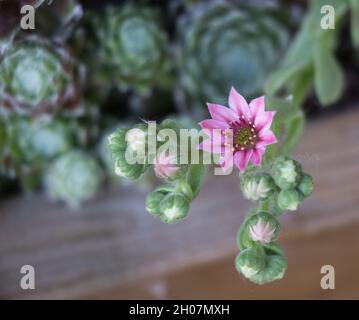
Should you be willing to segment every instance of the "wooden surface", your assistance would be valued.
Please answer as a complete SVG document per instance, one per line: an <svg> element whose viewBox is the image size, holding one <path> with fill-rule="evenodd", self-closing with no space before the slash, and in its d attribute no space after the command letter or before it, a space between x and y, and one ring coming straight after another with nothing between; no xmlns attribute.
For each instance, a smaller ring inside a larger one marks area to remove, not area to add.
<svg viewBox="0 0 359 320"><path fill-rule="evenodd" d="M57 298L227 298L236 299L259 298L359 298L359 112L352 112L318 120L309 124L295 156L314 177L315 193L296 213L282 216L283 228L279 241L287 253L289 265L285 279L266 286L256 286L247 282L235 271L233 261L238 251L235 244L236 232L251 204L240 197L237 176L209 178L198 198L194 202L188 219L176 225L166 225L154 218L144 210L144 194L131 189L115 189L105 192L76 212L72 212L60 204L49 203L43 195L9 199L0 203L0 298L14 299ZM20 288L20 267L26 264L34 265L36 273L36 290L25 291ZM328 291L320 289L320 267L326 264L332 264L336 270L336 289Z"/></svg>

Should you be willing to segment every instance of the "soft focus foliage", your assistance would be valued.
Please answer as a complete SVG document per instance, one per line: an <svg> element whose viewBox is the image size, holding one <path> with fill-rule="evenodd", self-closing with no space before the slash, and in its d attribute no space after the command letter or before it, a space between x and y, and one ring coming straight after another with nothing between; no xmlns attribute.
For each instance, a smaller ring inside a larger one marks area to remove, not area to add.
<svg viewBox="0 0 359 320"><path fill-rule="evenodd" d="M98 84L109 85L109 82L116 85L121 90L125 91L131 89L143 93L148 93L154 86L168 87L170 67L167 49L167 37L158 22L159 15L157 11L149 7L137 6L129 4L123 7L109 7L102 13L89 12L85 17L84 24L76 32L73 40L78 47L80 57L89 64L90 76L96 76Z"/></svg>
<svg viewBox="0 0 359 320"><path fill-rule="evenodd" d="M257 7L241 8L223 1L212 1L211 3L196 7L191 9L191 13L187 16L179 27L183 44L180 61L180 83L186 95L191 99L187 102L195 101L202 105L206 101L217 101L222 103L226 100L229 88L233 86L239 89L243 96L251 98L260 93L266 76L271 72L279 61L288 41L288 34L285 28L272 13L270 9L263 10Z"/></svg>
<svg viewBox="0 0 359 320"><path fill-rule="evenodd" d="M53 112L62 108L73 108L76 103L78 88L73 61L66 51L61 47L56 46L36 38L31 38L17 42L5 52L0 65L0 102L4 107L16 112L30 115L34 115L44 112Z"/></svg>
<svg viewBox="0 0 359 320"><path fill-rule="evenodd" d="M340 25L344 24L344 19L350 10L351 16L351 21L352 25L351 32L354 47L359 47L358 27L359 11L358 1L346 0L312 0L307 13L303 21L300 29L293 40L281 67L271 75L266 84L266 90L268 94L272 95L278 92L281 88L285 88L287 92L293 95L294 104L301 104L313 85L321 105L326 106L332 104L340 98L344 89L344 76L343 71L335 55L335 51L340 40ZM321 8L326 5L332 6L335 13L334 17L335 24L334 29L323 29L321 26L321 21L324 15L321 12Z"/></svg>

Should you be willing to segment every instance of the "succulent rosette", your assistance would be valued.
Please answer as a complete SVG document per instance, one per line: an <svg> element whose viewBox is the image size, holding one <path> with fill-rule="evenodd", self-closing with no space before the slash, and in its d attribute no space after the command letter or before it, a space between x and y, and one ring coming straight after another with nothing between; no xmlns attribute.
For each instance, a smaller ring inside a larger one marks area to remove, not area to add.
<svg viewBox="0 0 359 320"><path fill-rule="evenodd" d="M205 4L192 8L189 17L185 17L179 27L181 36L182 48L180 58L181 73L180 78L180 84L186 96L191 100L200 104L204 101L213 100L224 101L228 90L232 85L239 89L244 95L252 98L259 93L269 72L276 66L286 46L288 39L287 31L279 21L271 14L269 9L263 10L249 6L242 8L228 1L214 1L209 4Z"/></svg>
<svg viewBox="0 0 359 320"><path fill-rule="evenodd" d="M62 47L50 44L37 38L30 38L17 42L6 51L0 62L0 101L3 107L10 111L14 111L21 114L36 115L46 112L52 113L63 108L70 109L74 109L78 104L79 75L68 52Z"/></svg>
<svg viewBox="0 0 359 320"><path fill-rule="evenodd" d="M208 103L208 109L213 119L208 119L200 122L200 126L209 137L198 146L205 151L220 154L221 158L221 165L224 171L233 166L233 162L241 172L245 171L250 161L256 166L260 166L267 146L276 143L277 139L270 128L276 111L265 111L265 100L264 96L254 99L248 104L244 97L241 95L232 87L228 98L229 108L218 104Z"/></svg>
<svg viewBox="0 0 359 320"><path fill-rule="evenodd" d="M142 93L148 93L154 86L167 87L169 83L169 64L166 35L158 23L159 17L153 8L132 4L128 4L121 7L109 7L101 14L90 13L85 17L84 24L86 30L79 28L75 33L74 39L78 46L83 48L84 59L88 61L91 70L96 73L96 81L103 84L113 83L125 92L129 89Z"/></svg>
<svg viewBox="0 0 359 320"><path fill-rule="evenodd" d="M2 149L0 152L1 173L7 177L20 179L25 189L31 189L37 186L40 181L41 175L48 165L49 161L66 152L70 149L73 143L70 130L63 120L55 118L54 119L40 118L31 119L20 117L9 117L6 121L6 126L3 131L2 137L3 143L1 143Z"/></svg>
<svg viewBox="0 0 359 320"><path fill-rule="evenodd" d="M16 148L15 154L19 154L19 161L30 162L42 162L50 160L70 149L71 145L71 133L64 121L56 118L52 119L45 118L39 119L15 118L10 120L7 128L8 134L8 142L11 147Z"/></svg>
<svg viewBox="0 0 359 320"><path fill-rule="evenodd" d="M95 159L85 152L77 150L73 150L56 159L54 163L49 167L45 179L45 183L47 191L52 199L64 201L66 203L70 206L76 208L83 202L94 196L99 189L102 178L102 171Z"/></svg>

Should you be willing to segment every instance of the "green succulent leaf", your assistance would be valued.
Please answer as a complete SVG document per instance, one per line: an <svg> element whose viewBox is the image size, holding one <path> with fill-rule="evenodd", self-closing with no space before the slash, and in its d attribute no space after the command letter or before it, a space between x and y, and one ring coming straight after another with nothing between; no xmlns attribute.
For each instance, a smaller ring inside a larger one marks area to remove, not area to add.
<svg viewBox="0 0 359 320"><path fill-rule="evenodd" d="M315 90L322 105L328 105L336 101L341 95L343 88L343 77L341 69L335 58L334 54L338 36L339 25L345 16L348 9L348 2L340 0L312 0L310 4L308 11L300 28L291 44L286 56L279 70L275 71L267 80L265 88L267 93L272 95L278 93L280 89L285 89L287 94L293 94L293 105L296 106L300 105L310 90L312 83L314 83ZM330 29L322 28L321 23L323 16L321 9L326 5L333 6L335 13L335 29Z"/></svg>
<svg viewBox="0 0 359 320"><path fill-rule="evenodd" d="M299 110L289 119L287 119L287 121L284 126L285 126L284 141L281 147L280 148L280 153L283 154L287 154L293 151L293 150L303 133L305 124L305 117L303 111Z"/></svg>
<svg viewBox="0 0 359 320"><path fill-rule="evenodd" d="M350 7L351 11L351 33L352 39L354 46L358 48L359 46L359 2L355 0L349 0Z"/></svg>
<svg viewBox="0 0 359 320"><path fill-rule="evenodd" d="M340 66L335 58L333 54L326 46L318 45L315 50L314 59L315 74L314 78L315 90L317 94L319 100L322 105L325 106L329 105L337 100L341 95L343 91L344 81L344 76Z"/></svg>

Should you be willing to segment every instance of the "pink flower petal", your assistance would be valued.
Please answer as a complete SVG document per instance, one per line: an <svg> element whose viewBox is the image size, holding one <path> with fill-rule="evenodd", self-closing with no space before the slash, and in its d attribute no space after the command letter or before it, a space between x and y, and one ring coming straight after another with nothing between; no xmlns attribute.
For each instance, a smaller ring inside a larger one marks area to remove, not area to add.
<svg viewBox="0 0 359 320"><path fill-rule="evenodd" d="M256 145L257 148L262 148L268 145L272 144L277 143L277 139L272 131L268 130L269 131L261 132L259 134L259 140Z"/></svg>
<svg viewBox="0 0 359 320"><path fill-rule="evenodd" d="M161 154L157 155L154 166L154 170L157 177L162 178L166 178L174 175L177 173L176 172L181 168L176 165L176 161L177 161L175 156L172 156L166 155L166 152L162 152Z"/></svg>
<svg viewBox="0 0 359 320"><path fill-rule="evenodd" d="M228 124L226 122L218 120L211 119L207 119L200 122L199 125L200 125L202 129L206 130L219 129L226 129L228 128Z"/></svg>
<svg viewBox="0 0 359 320"><path fill-rule="evenodd" d="M229 105L232 110L235 111L236 114L241 117L243 114L247 119L251 119L251 115L248 104L244 97L238 93L234 87L232 87L230 91L229 98Z"/></svg>
<svg viewBox="0 0 359 320"><path fill-rule="evenodd" d="M216 104L208 103L207 104L208 108L212 118L215 120L223 121L227 123L229 123L237 119L238 119L238 117L235 112L228 108L224 106Z"/></svg>
<svg viewBox="0 0 359 320"><path fill-rule="evenodd" d="M168 171L167 172L168 168L160 167L155 167L155 173L158 178L165 178L169 176L171 175L167 175Z"/></svg>
<svg viewBox="0 0 359 320"><path fill-rule="evenodd" d="M265 130L269 129L271 125L276 112L275 111L271 111L269 112L265 112L263 113L259 116L254 119L254 123L256 126L257 130L262 131L260 130Z"/></svg>
<svg viewBox="0 0 359 320"><path fill-rule="evenodd" d="M252 161L254 165L259 166L261 166L260 165L262 161L263 156L265 152L265 148L263 147L261 148L257 148L253 149Z"/></svg>
<svg viewBox="0 0 359 320"><path fill-rule="evenodd" d="M205 140L201 143L198 145L198 149L212 153L222 153L223 151L223 147L221 139L215 136L214 134L214 136Z"/></svg>
<svg viewBox="0 0 359 320"><path fill-rule="evenodd" d="M234 162L237 167L241 172L245 171L246 168L253 153L253 150L249 149L251 150L241 151L237 151L234 156Z"/></svg>
<svg viewBox="0 0 359 320"><path fill-rule="evenodd" d="M221 156L220 163L221 168L222 166L223 171L226 171L233 166L233 154L230 150L226 149L226 151L222 157Z"/></svg>
<svg viewBox="0 0 359 320"><path fill-rule="evenodd" d="M257 98L252 100L249 104L250 110L252 116L251 120L253 121L258 117L262 115L265 111L265 97L263 96Z"/></svg>

